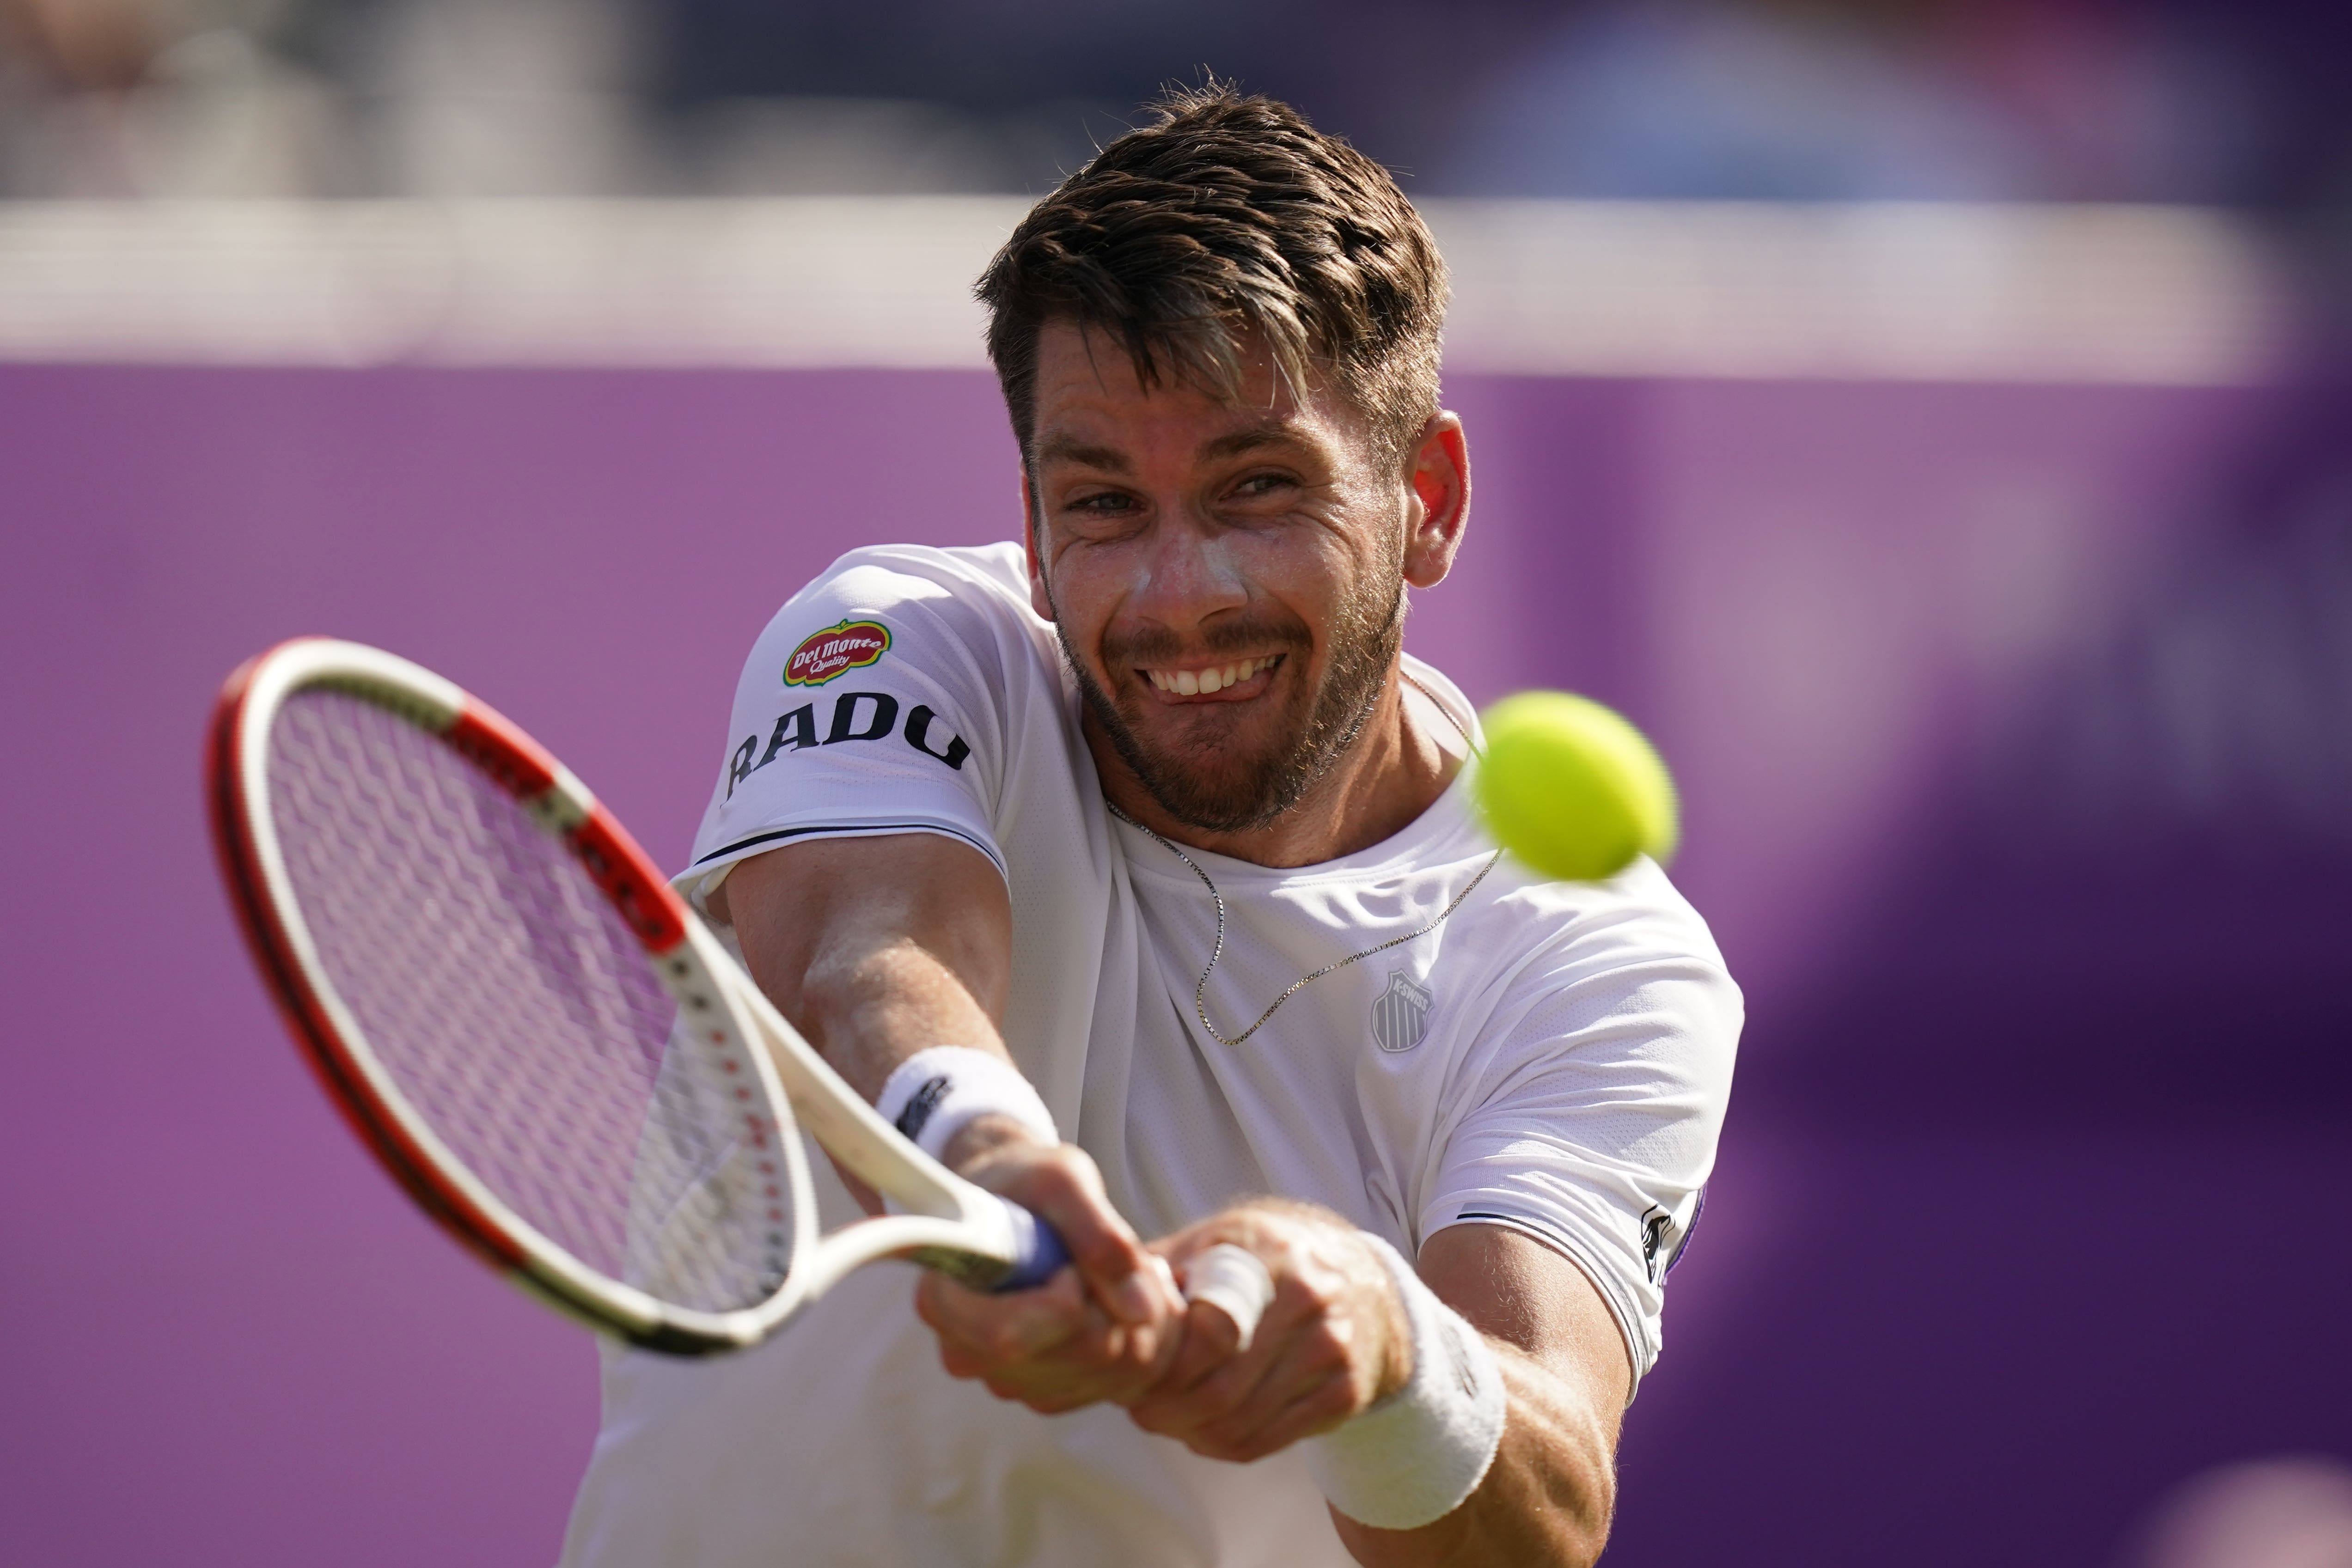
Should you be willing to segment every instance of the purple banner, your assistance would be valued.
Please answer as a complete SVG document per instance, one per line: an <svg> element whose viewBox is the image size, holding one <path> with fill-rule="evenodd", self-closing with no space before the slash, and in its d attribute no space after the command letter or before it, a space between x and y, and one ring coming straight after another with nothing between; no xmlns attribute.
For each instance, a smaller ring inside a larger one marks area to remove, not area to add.
<svg viewBox="0 0 2352 1568"><path fill-rule="evenodd" d="M2352 1275L2337 1215L2352 1194L2342 969L2352 891L2332 789L2348 670L2327 648L2334 524L2298 522L2327 491L2335 402L2272 392L1474 379L1455 383L1478 478L1469 546L1454 580L1417 598L1407 640L1484 700L1525 685L1571 685L1623 706L1658 737L1686 793L1682 883L1715 924L1755 1014L1722 1170L1673 1299L1666 1357L1629 1416L1618 1563L2107 1562L2167 1490L2202 1467L2282 1450L2344 1449ZM300 632L373 641L448 674L540 734L667 863L680 859L717 768L739 659L776 603L842 549L881 539L978 543L1018 531L1017 470L992 382L969 373L315 372L0 369L9 800L5 961L16 1008L0 1109L0 1255L9 1260L0 1542L28 1563L520 1563L551 1560L596 1417L593 1349L432 1233L338 1125L267 1008L218 893L199 810L198 739L217 682L243 656Z"/></svg>

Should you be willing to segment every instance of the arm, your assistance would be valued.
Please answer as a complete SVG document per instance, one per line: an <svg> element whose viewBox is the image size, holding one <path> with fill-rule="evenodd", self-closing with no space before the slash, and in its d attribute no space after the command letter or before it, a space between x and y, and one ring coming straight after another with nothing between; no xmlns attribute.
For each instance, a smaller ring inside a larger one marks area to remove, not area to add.
<svg viewBox="0 0 2352 1568"><path fill-rule="evenodd" d="M1463 1224L1437 1232L1422 1249L1417 1269L1434 1292L1484 1335L1502 1367L1508 1402L1503 1441L1485 1479L1462 1506L1430 1525L1402 1531L1374 1530L1333 1512L1342 1541L1366 1568L1403 1568L1416 1564L1590 1563L1601 1554L1615 1500L1613 1457L1632 1375L1622 1334L1598 1291L1577 1266L1524 1233L1499 1227Z"/></svg>
<svg viewBox="0 0 2352 1568"><path fill-rule="evenodd" d="M1334 1522L1352 1555L1368 1568L1433 1564L1591 1563L1605 1541L1614 1497L1613 1454L1631 1373L1622 1338L1601 1296L1576 1265L1528 1236L1502 1227L1463 1225L1439 1231L1423 1250L1417 1270L1434 1293L1480 1332L1500 1364L1507 1403L1502 1442L1485 1477L1462 1504L1434 1522L1404 1531L1374 1529L1333 1511ZM1170 1372L1133 1410L1139 1426L1177 1437L1208 1457L1245 1462L1334 1427L1404 1386L1412 1373L1411 1335L1393 1282L1374 1251L1339 1217L1295 1204L1250 1204L1202 1222L1164 1244L1177 1260L1217 1240L1234 1241L1259 1254L1276 1276L1277 1294L1250 1351L1229 1359L1200 1313Z"/></svg>
<svg viewBox="0 0 2352 1568"><path fill-rule="evenodd" d="M935 833L818 840L770 852L738 864L710 901L713 916L733 925L752 977L837 1071L870 1101L899 1063L925 1047L954 1043L1009 1059L999 1029L1011 981L1012 919L1004 882L986 857L960 841ZM1091 1161L1073 1145L1045 1146L1010 1117L982 1117L960 1132L946 1152L952 1169L1037 1210L1062 1233L1084 1281L1065 1274L1048 1287L1003 1299L1023 1343L1042 1346L1089 1333L1118 1347L1116 1361L1159 1351L1161 1335L1122 1335L1119 1325L1151 1324L1166 1314L1156 1271L1125 1222L1108 1207Z"/></svg>

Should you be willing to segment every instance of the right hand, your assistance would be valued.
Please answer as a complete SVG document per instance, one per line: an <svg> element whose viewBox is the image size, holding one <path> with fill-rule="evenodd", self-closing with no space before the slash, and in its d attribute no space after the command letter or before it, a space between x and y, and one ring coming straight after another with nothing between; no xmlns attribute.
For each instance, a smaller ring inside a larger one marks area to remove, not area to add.
<svg viewBox="0 0 2352 1568"><path fill-rule="evenodd" d="M1126 1405L1141 1396L1172 1364L1181 1338L1185 1308L1164 1262L1148 1251L1107 1199L1091 1157L1073 1145L1047 1145L1008 1118L982 1117L960 1132L946 1151L948 1166L976 1184L1030 1208L1060 1234L1074 1261L1039 1288L997 1295L973 1291L939 1273L927 1273L917 1289L916 1310L939 1336L943 1364L953 1376L981 1379L993 1393L1049 1415L1104 1401Z"/></svg>

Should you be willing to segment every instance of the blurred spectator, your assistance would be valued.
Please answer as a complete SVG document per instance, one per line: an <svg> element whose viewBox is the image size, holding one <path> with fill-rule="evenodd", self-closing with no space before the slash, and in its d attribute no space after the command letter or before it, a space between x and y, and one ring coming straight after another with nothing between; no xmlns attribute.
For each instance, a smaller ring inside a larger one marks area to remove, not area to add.
<svg viewBox="0 0 2352 1568"><path fill-rule="evenodd" d="M2242 174L2254 138L2247 96L2228 57L2154 13L2096 3L1734 5L1723 0L1630 0L1579 14L1496 77L1491 93L1471 115L1448 183L1481 193L1607 197L1753 199L2018 199L2200 200L2225 194Z"/></svg>
<svg viewBox="0 0 2352 1568"><path fill-rule="evenodd" d="M362 113L382 189L421 197L619 194L658 183L640 138L643 47L629 14L614 0L404 0L344 10L348 13L337 47Z"/></svg>
<svg viewBox="0 0 2352 1568"><path fill-rule="evenodd" d="M1522 195L2344 202L2352 189L2352 93L2324 10L2290 0L1454 0L1440 16L1399 0L1195 0L1182 7L1106 7L1066 0L888 0L857 8L791 0L0 0L0 194L426 194L1040 190L1084 159L1162 84L1213 70L1297 102L1404 173L1418 193Z"/></svg>
<svg viewBox="0 0 2352 1568"><path fill-rule="evenodd" d="M286 0L0 0L0 193L54 196L259 196L322 193L348 183L347 150L337 98L323 82L268 50L262 40L286 11Z"/></svg>

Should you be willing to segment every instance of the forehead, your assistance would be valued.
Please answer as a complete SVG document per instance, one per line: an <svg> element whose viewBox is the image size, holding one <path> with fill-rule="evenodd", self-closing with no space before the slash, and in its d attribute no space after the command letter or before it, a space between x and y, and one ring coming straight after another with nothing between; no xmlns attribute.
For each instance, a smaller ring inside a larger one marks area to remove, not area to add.
<svg viewBox="0 0 2352 1568"><path fill-rule="evenodd" d="M1209 456L1272 442L1289 442L1329 449L1336 455L1354 450L1364 423L1344 400L1318 386L1302 400L1264 350L1245 342L1239 384L1231 393L1167 372L1147 385L1123 345L1108 334L1064 320L1049 320L1039 329L1034 390L1034 448L1039 461L1048 463L1081 448L1097 452L1176 444Z"/></svg>

